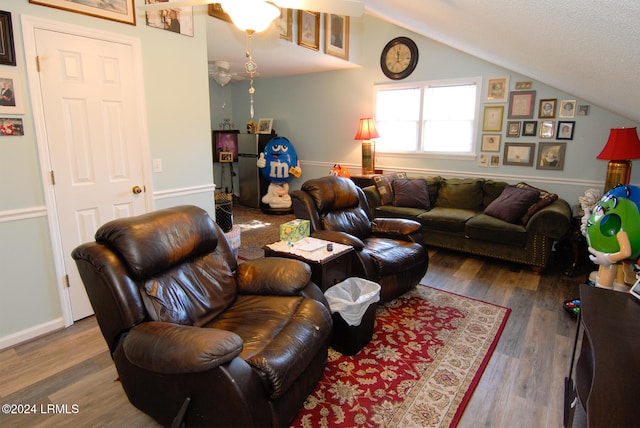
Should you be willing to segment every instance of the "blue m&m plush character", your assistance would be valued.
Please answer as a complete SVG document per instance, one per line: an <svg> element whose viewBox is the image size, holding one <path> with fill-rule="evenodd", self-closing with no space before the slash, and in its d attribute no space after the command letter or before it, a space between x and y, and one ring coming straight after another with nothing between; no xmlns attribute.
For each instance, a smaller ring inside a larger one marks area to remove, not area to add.
<svg viewBox="0 0 640 428"><path fill-rule="evenodd" d="M294 177L299 177L301 172L298 163L297 153L294 146L287 138L281 137L275 137L267 143L263 153L260 154L257 165L261 170L261 172L266 179L273 183L282 183L290 181Z"/></svg>
<svg viewBox="0 0 640 428"><path fill-rule="evenodd" d="M619 184L604 194L600 201L604 201L613 197L622 198L628 199L635 203L640 212L640 187L633 185L625 185Z"/></svg>

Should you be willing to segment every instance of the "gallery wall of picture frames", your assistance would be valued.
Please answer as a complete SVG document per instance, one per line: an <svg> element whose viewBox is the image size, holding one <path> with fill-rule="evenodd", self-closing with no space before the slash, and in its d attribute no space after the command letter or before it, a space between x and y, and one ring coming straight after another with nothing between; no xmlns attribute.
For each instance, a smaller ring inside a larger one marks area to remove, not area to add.
<svg viewBox="0 0 640 428"><path fill-rule="evenodd" d="M497 167L501 165L533 167L537 169L563 171L567 149L567 141L574 140L577 118L589 115L590 105L580 105L573 99L565 100L554 98L544 98L536 101L537 92L533 87L532 82L515 82L515 90L510 91L509 76L487 78L482 119L482 135L480 149L479 166L488 167Z"/></svg>
<svg viewBox="0 0 640 428"><path fill-rule="evenodd" d="M10 116L24 114L23 99L20 76L19 74L3 67L0 70L0 115L0 137L24 136L23 118L19 117ZM0 11L0 65L12 66L16 67L15 45L14 41L12 17L11 13L6 11Z"/></svg>
<svg viewBox="0 0 640 428"><path fill-rule="evenodd" d="M350 20L349 16L290 9L279 8L281 12L279 17L274 20L280 34L280 38L311 50L320 51L322 43L324 46L324 53L333 56L349 61ZM224 11L219 3L209 4L208 15L231 23L231 19ZM324 40L321 40L321 29L323 25ZM295 22L298 31L292 30Z"/></svg>

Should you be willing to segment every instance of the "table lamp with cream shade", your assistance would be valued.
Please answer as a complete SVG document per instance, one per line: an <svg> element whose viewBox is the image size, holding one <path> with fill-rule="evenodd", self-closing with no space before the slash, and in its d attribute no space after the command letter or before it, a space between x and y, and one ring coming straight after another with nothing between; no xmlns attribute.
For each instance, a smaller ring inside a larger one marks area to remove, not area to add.
<svg viewBox="0 0 640 428"><path fill-rule="evenodd" d="M374 119L369 117L360 118L360 121L357 133L354 138L356 140L362 140L362 174L375 174L375 142L371 139L380 138L376 128Z"/></svg>
<svg viewBox="0 0 640 428"><path fill-rule="evenodd" d="M632 163L632 159L640 159L640 140L638 137L636 126L631 128L612 128L607 143L596 159L609 160L604 191L605 193L614 187L619 184L629 184L631 175Z"/></svg>

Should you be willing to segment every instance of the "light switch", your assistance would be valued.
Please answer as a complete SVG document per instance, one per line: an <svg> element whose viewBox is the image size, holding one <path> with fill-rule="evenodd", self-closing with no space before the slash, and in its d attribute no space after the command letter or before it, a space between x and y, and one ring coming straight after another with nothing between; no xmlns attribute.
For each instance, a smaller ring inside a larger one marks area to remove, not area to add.
<svg viewBox="0 0 640 428"><path fill-rule="evenodd" d="M162 172L162 161L160 158L156 158L155 160L154 158L152 162L153 166L153 171L154 173L158 173Z"/></svg>

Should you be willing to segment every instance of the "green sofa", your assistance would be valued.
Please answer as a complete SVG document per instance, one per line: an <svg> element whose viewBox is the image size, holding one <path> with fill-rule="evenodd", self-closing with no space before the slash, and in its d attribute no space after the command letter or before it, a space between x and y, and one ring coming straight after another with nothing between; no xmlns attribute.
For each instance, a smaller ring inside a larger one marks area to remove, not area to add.
<svg viewBox="0 0 640 428"><path fill-rule="evenodd" d="M397 217L416 220L421 223L424 240L429 245L529 265L535 273L541 273L550 263L554 241L560 240L569 230L571 221L571 209L568 203L556 195L521 182L515 185L481 178L447 178L436 176L408 176L402 173L373 176L375 184L363 188L373 217Z"/></svg>

